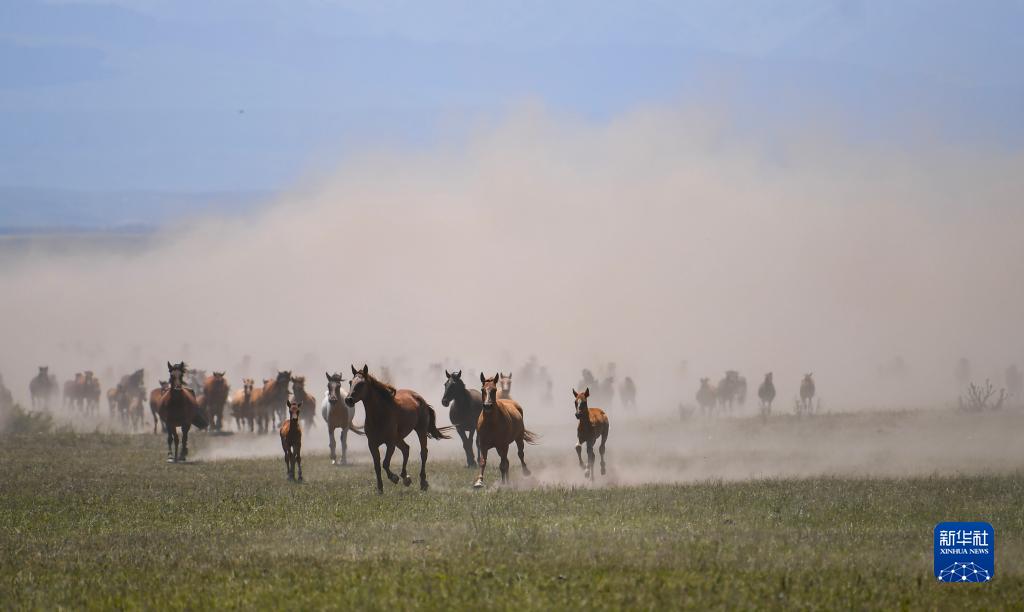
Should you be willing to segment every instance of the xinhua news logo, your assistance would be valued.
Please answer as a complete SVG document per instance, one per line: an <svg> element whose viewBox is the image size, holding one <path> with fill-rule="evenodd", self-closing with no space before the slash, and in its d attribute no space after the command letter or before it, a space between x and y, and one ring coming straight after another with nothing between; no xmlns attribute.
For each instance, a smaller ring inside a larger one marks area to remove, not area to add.
<svg viewBox="0 0 1024 612"><path fill-rule="evenodd" d="M943 522L935 526L934 533L934 573L939 582L990 582L994 576L994 529L988 522Z"/></svg>

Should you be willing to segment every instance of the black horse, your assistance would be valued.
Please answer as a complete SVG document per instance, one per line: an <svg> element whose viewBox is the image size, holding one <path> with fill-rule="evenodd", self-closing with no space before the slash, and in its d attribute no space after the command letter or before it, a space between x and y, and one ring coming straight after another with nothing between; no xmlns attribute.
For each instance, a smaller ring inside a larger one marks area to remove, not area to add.
<svg viewBox="0 0 1024 612"><path fill-rule="evenodd" d="M479 391L475 389L468 389L461 378L462 371L451 372L445 371L447 379L444 385L444 393L441 404L447 408L450 403L449 418L462 441L467 461L467 467L476 467L479 454L479 440L476 441L476 453L474 453L474 439L477 429L477 422L482 409L482 399Z"/></svg>

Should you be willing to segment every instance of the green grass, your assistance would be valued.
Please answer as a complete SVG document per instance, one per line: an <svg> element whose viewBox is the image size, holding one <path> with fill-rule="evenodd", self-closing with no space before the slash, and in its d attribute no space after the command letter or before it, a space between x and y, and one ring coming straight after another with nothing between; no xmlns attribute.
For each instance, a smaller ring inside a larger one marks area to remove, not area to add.
<svg viewBox="0 0 1024 612"><path fill-rule="evenodd" d="M1024 482L1020 475L872 480L829 478L606 488L500 488L492 481L487 491L470 491L471 474L456 462L432 462L430 492L386 484L385 496L377 496L364 455L357 466L335 468L320 454L305 458L305 485L286 483L281 458L165 464L163 440L154 436L56 434L0 437L0 551L0 601L5 608L343 608L347 609L696 608L1019 608L1023 599ZM996 528L996 579L984 585L939 585L932 577L932 530L937 521L989 520Z"/></svg>

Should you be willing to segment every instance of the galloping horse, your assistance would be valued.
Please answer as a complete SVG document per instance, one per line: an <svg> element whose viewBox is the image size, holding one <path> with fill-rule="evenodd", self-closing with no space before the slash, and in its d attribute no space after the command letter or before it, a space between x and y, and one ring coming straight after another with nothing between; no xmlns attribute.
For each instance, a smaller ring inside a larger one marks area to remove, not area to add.
<svg viewBox="0 0 1024 612"><path fill-rule="evenodd" d="M243 389L237 391L231 395L229 402L232 414L235 420L237 431L243 431L245 423L248 423L249 431L253 433L254 427L254 422L253 405L252 401L254 388L254 381L250 378L243 378Z"/></svg>
<svg viewBox="0 0 1024 612"><path fill-rule="evenodd" d="M66 408L72 407L81 408L83 404L83 396L84 374L80 372L75 374L73 379L64 382L62 395L63 399L63 407Z"/></svg>
<svg viewBox="0 0 1024 612"><path fill-rule="evenodd" d="M443 396L441 401L442 405L449 408L449 418L461 440L466 454L467 467L471 468L478 467L479 445L478 440L474 453L474 439L477 429L477 423L482 407L482 400L479 391L467 388L462 379L462 371L451 372L445 371L446 379Z"/></svg>
<svg viewBox="0 0 1024 612"><path fill-rule="evenodd" d="M321 408L321 413L327 427L329 438L330 458L333 465L347 465L347 436L349 429L359 435L365 435L363 431L354 424L355 407L346 405L345 400L348 394L341 386L344 377L339 373L331 374L325 373L327 380L327 389ZM342 449L341 459L337 461L334 431L341 428L340 438Z"/></svg>
<svg viewBox="0 0 1024 612"><path fill-rule="evenodd" d="M260 389L253 392L253 404L258 426L259 433L269 433L273 423L275 412L280 405L287 405L289 391L288 387L291 376L291 371L279 371L275 379L264 379L264 386Z"/></svg>
<svg viewBox="0 0 1024 612"><path fill-rule="evenodd" d="M83 397L85 410L87 414L95 414L98 410L101 393L100 383L92 371L88 370L84 372L84 384Z"/></svg>
<svg viewBox="0 0 1024 612"><path fill-rule="evenodd" d="M225 377L225 372L215 372L203 381L203 390L202 403L211 423L211 428L217 431L221 431L223 427L223 411L229 395L230 387Z"/></svg>
<svg viewBox="0 0 1024 612"><path fill-rule="evenodd" d="M591 391L587 387L582 393L572 389L575 407L575 416L578 421L577 434L578 442L575 447L580 467L585 469L585 477L594 480L594 464L595 458L594 445L599 437L600 439L599 450L600 454L601 474L606 475L605 453L606 443L609 431L609 420L605 412L599 408L588 408L588 399ZM585 442L589 461L584 465L582 458L582 446Z"/></svg>
<svg viewBox="0 0 1024 612"><path fill-rule="evenodd" d="M149 395L149 404L154 424L153 434L158 435L158 427L162 422L159 413L159 407L160 399L169 387L169 381L158 381L160 386L157 388L152 390Z"/></svg>
<svg viewBox="0 0 1024 612"><path fill-rule="evenodd" d="M626 376L621 386L619 393L622 400L623 408L632 409L636 407L636 386L634 381L630 376Z"/></svg>
<svg viewBox="0 0 1024 612"><path fill-rule="evenodd" d="M386 445L383 467L389 479L394 483L399 482L399 476L390 471L390 461L396 446L402 452L403 458L401 478L406 487L412 483L407 471L407 466L410 446L403 439L415 429L419 439L421 464L420 477L420 490L428 490L428 485L425 468L428 454L427 439L448 439L446 433L451 427L437 428L435 410L417 392L406 389L398 389L373 377L365 363L361 371L351 366L352 374L348 396L344 399L346 406L353 406L362 400L366 414L364 430L374 465L378 492L383 494L383 484L381 473L380 444Z"/></svg>
<svg viewBox="0 0 1024 612"><path fill-rule="evenodd" d="M812 401L815 395L815 384L812 377L814 373L806 373L802 381L800 388L800 402L799 406L802 413L810 413L813 409Z"/></svg>
<svg viewBox="0 0 1024 612"><path fill-rule="evenodd" d="M32 379L29 386L32 407L35 408L49 409L51 398L57 390L57 385L56 378L48 373L48 366L39 366L37 376Z"/></svg>
<svg viewBox="0 0 1024 612"><path fill-rule="evenodd" d="M511 399L512 372L511 372L506 376L499 371L498 375L499 377L498 383L497 398L500 399Z"/></svg>
<svg viewBox="0 0 1024 612"><path fill-rule="evenodd" d="M773 373L769 372L765 374L764 380L758 388L758 394L761 404L761 414L764 419L770 415L772 404L776 395L776 391L773 382Z"/></svg>
<svg viewBox="0 0 1024 612"><path fill-rule="evenodd" d="M710 378L700 378L700 387L696 394L696 399L701 409L702 414L708 415L712 412L717 400L717 393L715 388L710 382Z"/></svg>
<svg viewBox="0 0 1024 612"><path fill-rule="evenodd" d="M188 449L188 433L193 424L204 429L208 424L201 411L193 391L186 386L185 379L187 369L184 362L173 365L168 361L169 387L163 393L158 403L158 413L167 430L168 462L172 463L186 460ZM180 440L181 445L179 454L179 437L177 430L180 426L182 433ZM171 450L172 440L174 448L173 455Z"/></svg>
<svg viewBox="0 0 1024 612"><path fill-rule="evenodd" d="M133 430L139 429L143 426L144 416L144 403L147 395L144 385L144 369L138 369L130 375L123 376L116 389L115 402L123 424Z"/></svg>
<svg viewBox="0 0 1024 612"><path fill-rule="evenodd" d="M508 482L509 461L507 457L509 447L512 442L516 443L524 476L529 476L530 472L525 462L524 447L525 443L535 443L536 435L524 428L523 409L514 399L497 399L497 383L499 378L497 374L492 378L487 378L480 373L481 386L482 408L478 419L477 430L479 447L481 453L479 474L474 484L474 488L481 488L485 485L483 478L486 466L488 452L493 447L500 457L499 469L502 483Z"/></svg>
<svg viewBox="0 0 1024 612"><path fill-rule="evenodd" d="M291 376L292 388L292 394L295 400L309 407L301 415L304 426L311 428L315 426L315 409L317 405L315 397L307 392L305 388L305 376Z"/></svg>
<svg viewBox="0 0 1024 612"><path fill-rule="evenodd" d="M288 401L286 405L289 413L289 418L285 420L280 427L279 432L284 453L288 480L296 480L296 466L298 473L297 480L302 483L301 452L301 445L302 431L299 422L300 410L302 405L302 401Z"/></svg>

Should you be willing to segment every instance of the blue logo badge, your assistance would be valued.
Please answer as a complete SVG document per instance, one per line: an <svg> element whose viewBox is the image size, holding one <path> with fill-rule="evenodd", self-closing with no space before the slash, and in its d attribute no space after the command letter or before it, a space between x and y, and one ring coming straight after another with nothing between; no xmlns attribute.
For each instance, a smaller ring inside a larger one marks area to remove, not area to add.
<svg viewBox="0 0 1024 612"><path fill-rule="evenodd" d="M994 575L994 529L988 522L941 522L934 528L934 573L939 582L990 582Z"/></svg>

